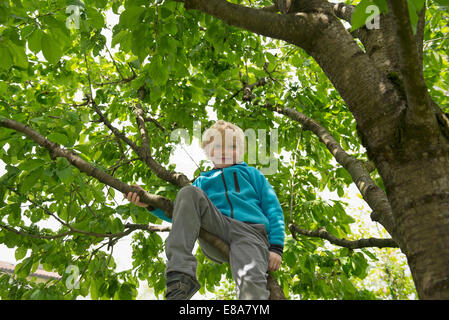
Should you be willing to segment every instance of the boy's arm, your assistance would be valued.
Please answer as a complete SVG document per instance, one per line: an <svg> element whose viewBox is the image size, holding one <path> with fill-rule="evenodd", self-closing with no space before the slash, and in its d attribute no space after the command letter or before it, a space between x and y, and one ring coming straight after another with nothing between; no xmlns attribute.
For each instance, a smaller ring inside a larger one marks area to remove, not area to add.
<svg viewBox="0 0 449 320"><path fill-rule="evenodd" d="M285 230L283 212L278 199L274 190L264 175L256 169L255 171L256 186L260 195L261 207L267 216L270 225L269 238L270 248L268 249L282 256L284 244Z"/></svg>

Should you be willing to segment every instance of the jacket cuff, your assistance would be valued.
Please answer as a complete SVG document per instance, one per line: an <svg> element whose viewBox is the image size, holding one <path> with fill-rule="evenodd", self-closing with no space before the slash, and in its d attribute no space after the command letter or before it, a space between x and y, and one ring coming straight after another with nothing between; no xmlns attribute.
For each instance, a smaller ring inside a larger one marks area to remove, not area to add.
<svg viewBox="0 0 449 320"><path fill-rule="evenodd" d="M269 248L269 252L270 251L274 252L278 254L282 257L283 253L283 246L281 245L275 244L271 244Z"/></svg>

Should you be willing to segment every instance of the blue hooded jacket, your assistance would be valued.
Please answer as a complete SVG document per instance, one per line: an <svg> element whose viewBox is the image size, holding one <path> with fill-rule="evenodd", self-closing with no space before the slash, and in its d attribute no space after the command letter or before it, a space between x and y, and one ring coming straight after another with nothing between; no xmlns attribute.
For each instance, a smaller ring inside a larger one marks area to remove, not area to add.
<svg viewBox="0 0 449 320"><path fill-rule="evenodd" d="M250 223L260 224L264 224L268 235L270 246L269 250L282 255L284 244L285 231L284 228L284 215L278 199L274 190L266 178L257 168L252 167L243 161L224 168L214 169L203 172L195 179L192 185L200 188L204 191L215 206L219 209L221 213L231 218ZM172 222L161 209L157 209L149 212L166 221Z"/></svg>

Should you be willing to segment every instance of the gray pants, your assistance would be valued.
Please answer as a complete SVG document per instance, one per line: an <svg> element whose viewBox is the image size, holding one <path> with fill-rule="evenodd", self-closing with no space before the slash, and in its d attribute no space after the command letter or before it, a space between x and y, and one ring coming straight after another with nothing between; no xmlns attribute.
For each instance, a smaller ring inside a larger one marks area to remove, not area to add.
<svg viewBox="0 0 449 320"><path fill-rule="evenodd" d="M166 240L166 254L167 258L166 273L173 271L183 272L196 278L196 272L197 262L192 253L195 243L198 238L200 227L220 238L230 246L230 256L229 261L233 278L236 284L238 299L252 300L257 299L268 299L269 295L267 288L267 275L269 255L269 246L267 233L263 224L250 224L229 218L221 213L210 200L202 189L190 185L181 188L176 197L174 204L172 229ZM206 256L215 262L221 263L227 260L216 248L199 239L200 246Z"/></svg>

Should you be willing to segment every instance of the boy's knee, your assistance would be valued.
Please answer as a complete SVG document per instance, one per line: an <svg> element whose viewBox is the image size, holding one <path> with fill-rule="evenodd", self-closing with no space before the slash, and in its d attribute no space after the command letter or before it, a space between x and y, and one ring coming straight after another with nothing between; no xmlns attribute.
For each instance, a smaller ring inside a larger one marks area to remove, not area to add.
<svg viewBox="0 0 449 320"><path fill-rule="evenodd" d="M191 185L186 185L179 190L177 196L184 195L182 196L186 196L190 195L195 196L199 194L201 194L201 189L195 186Z"/></svg>
<svg viewBox="0 0 449 320"><path fill-rule="evenodd" d="M178 191L176 198L177 199L183 198L184 199L194 200L199 198L203 196L202 190L196 186L188 185L183 187Z"/></svg>

